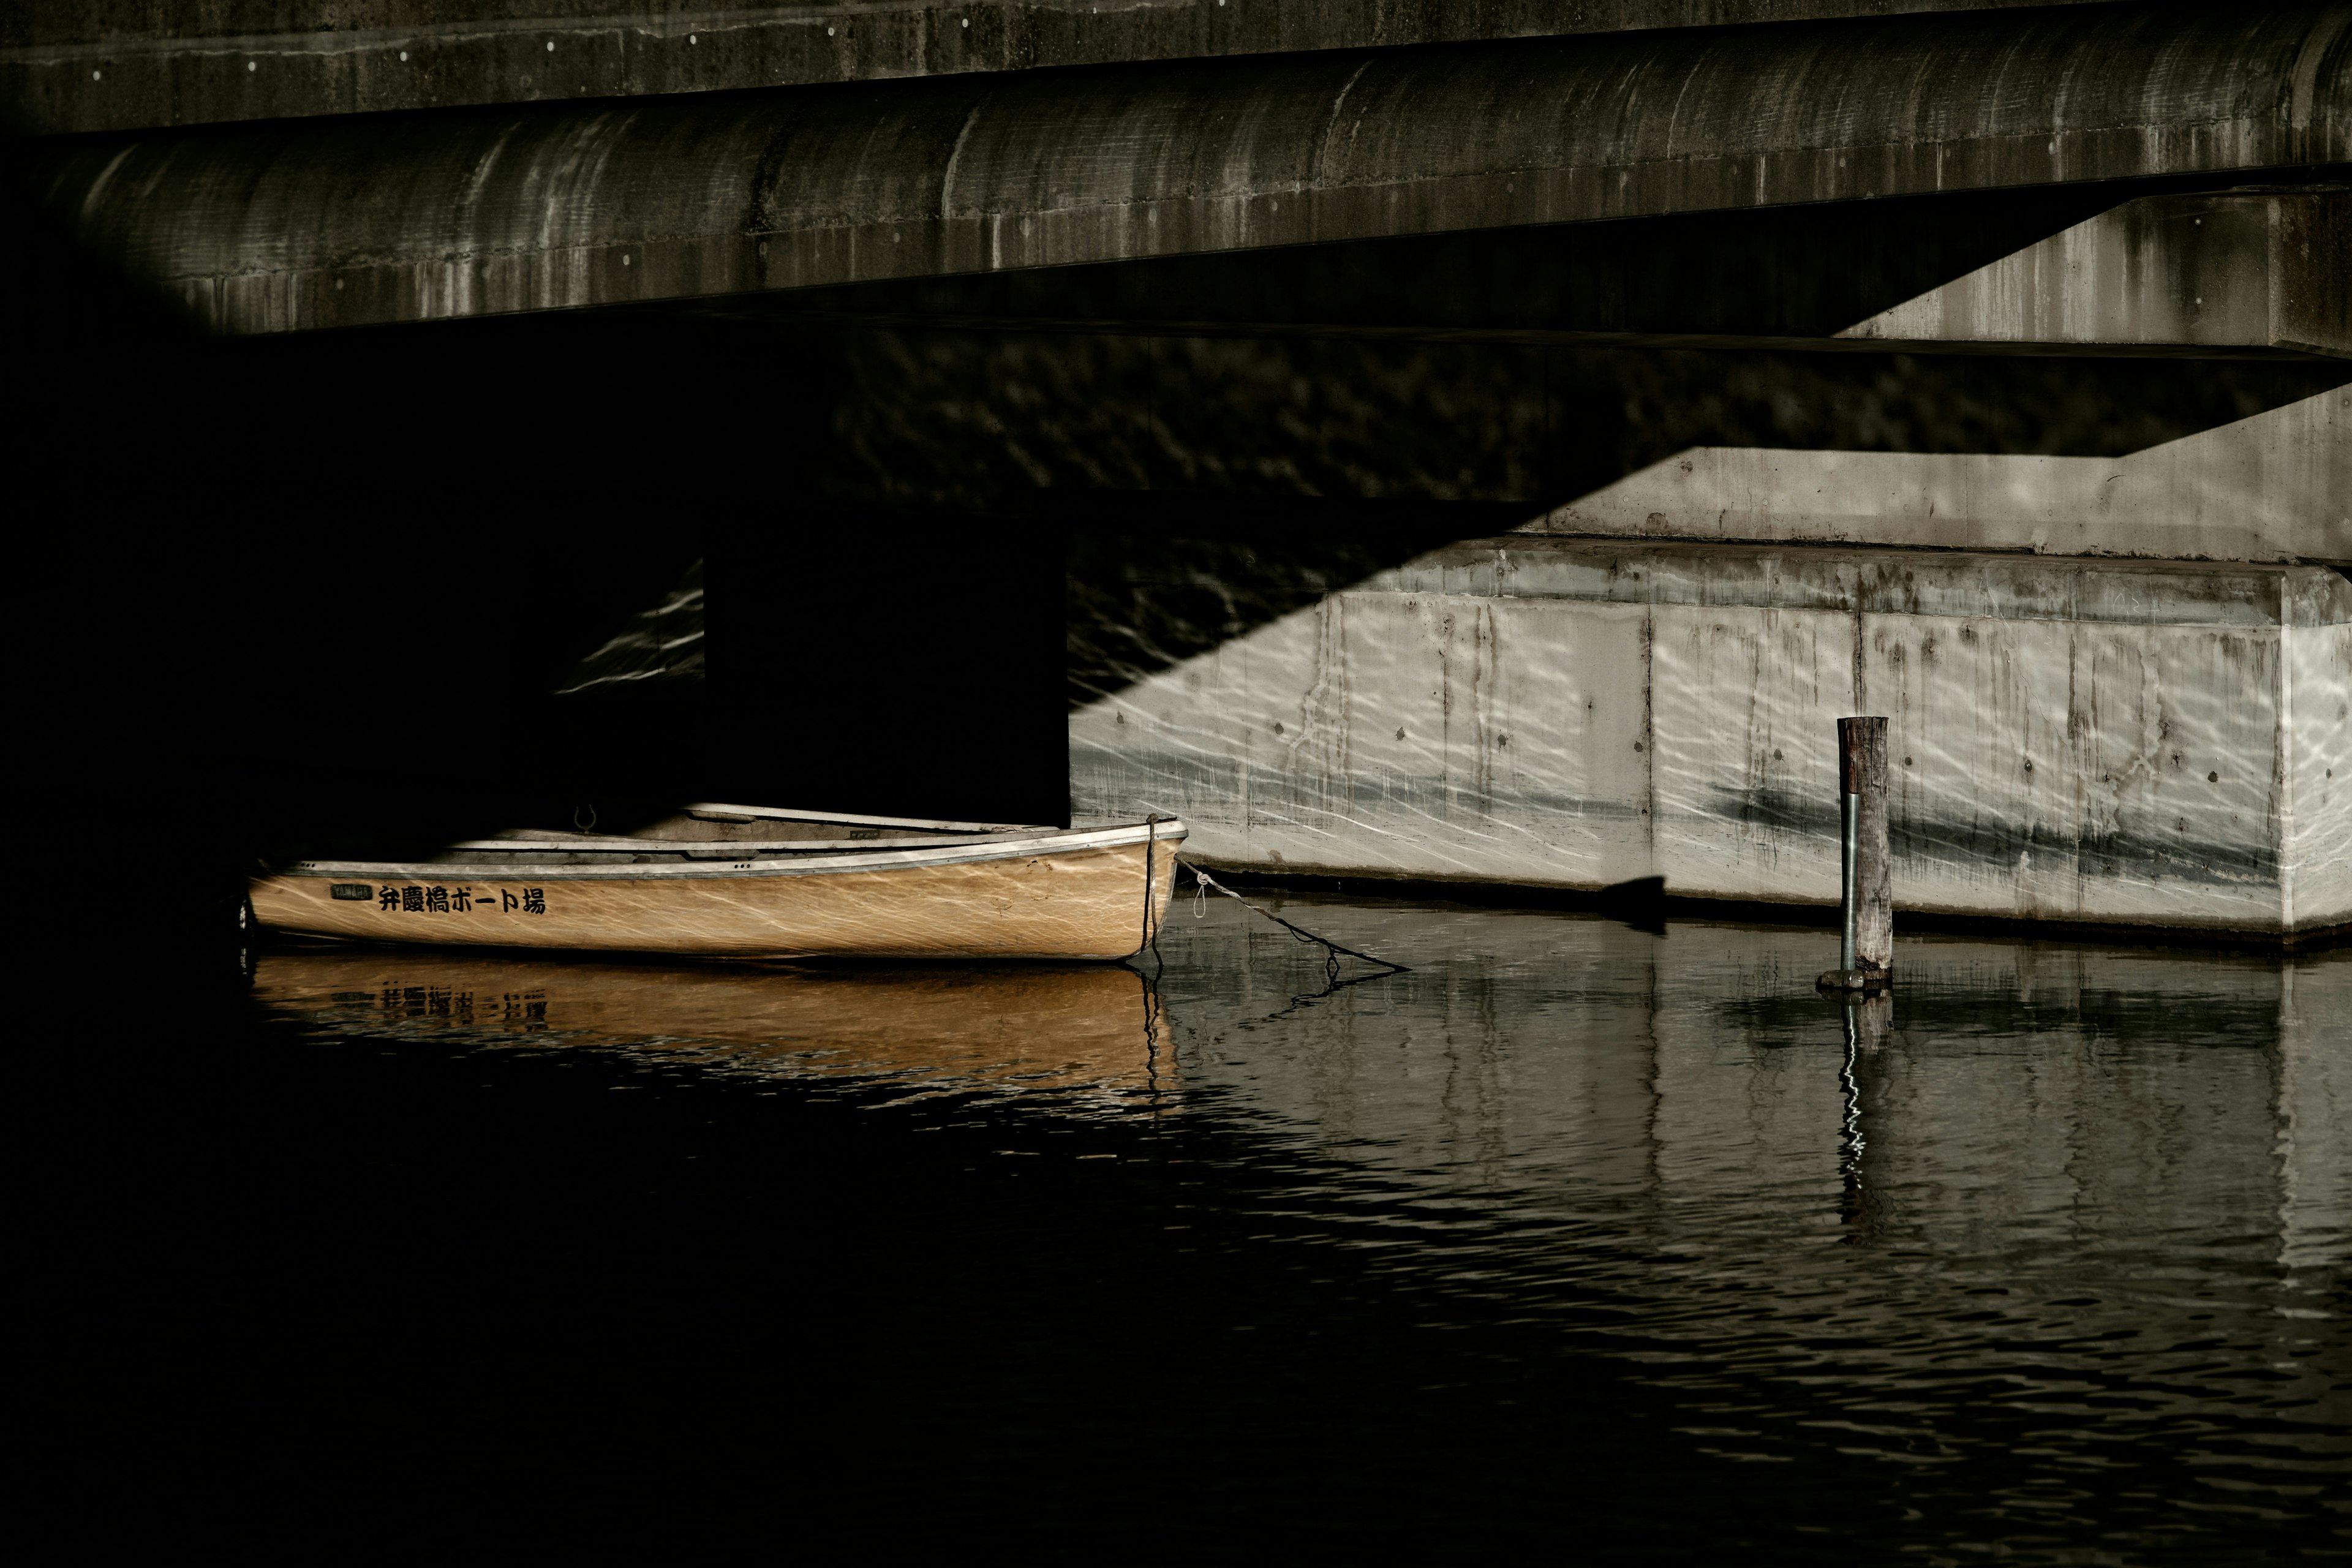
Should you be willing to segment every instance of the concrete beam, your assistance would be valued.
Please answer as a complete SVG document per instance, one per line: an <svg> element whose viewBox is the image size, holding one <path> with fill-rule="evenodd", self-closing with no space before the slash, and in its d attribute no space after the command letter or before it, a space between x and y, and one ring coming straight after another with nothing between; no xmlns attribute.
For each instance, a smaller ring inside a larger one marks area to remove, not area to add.
<svg viewBox="0 0 2352 1568"><path fill-rule="evenodd" d="M2352 358L2352 184L2104 200L2129 187L2072 185L1451 234L798 291L696 309L964 331L1207 337L1331 337L1566 346L1931 353L2322 353Z"/></svg>
<svg viewBox="0 0 2352 1568"><path fill-rule="evenodd" d="M2264 346L2352 356L2352 196L2340 188L2323 192L2154 197L2128 203L1880 313L1837 334L1841 338L1889 342Z"/></svg>
<svg viewBox="0 0 2352 1568"><path fill-rule="evenodd" d="M1487 0L1477 5L1393 5L1354 0L1182 0L1103 5L1069 0L845 0L677 6L632 0L346 0L325 5L280 0L137 0L98 6L82 0L27 0L0 18L0 104L16 129L37 133L82 132L483 104L619 98L1147 60L1381 47L2053 4L2053 0Z"/></svg>
<svg viewBox="0 0 2352 1568"><path fill-rule="evenodd" d="M2056 554L2352 563L2352 389L2337 388L2202 433L2117 457L1694 447L1552 510L1528 531L1567 535L1912 546Z"/></svg>
<svg viewBox="0 0 2352 1568"><path fill-rule="evenodd" d="M34 174L42 202L98 256L182 302L204 328L240 333L418 320L1469 229L2168 174L2222 174L2352 160L2352 14L2341 8L2084 7L1996 15L1947 15L930 80L652 102L464 111L74 140L39 153Z"/></svg>

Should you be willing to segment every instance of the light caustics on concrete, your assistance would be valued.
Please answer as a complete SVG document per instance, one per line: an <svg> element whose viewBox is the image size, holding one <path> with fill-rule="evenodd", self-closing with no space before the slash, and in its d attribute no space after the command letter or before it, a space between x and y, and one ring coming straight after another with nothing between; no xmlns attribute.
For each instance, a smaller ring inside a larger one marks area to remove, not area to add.
<svg viewBox="0 0 2352 1568"><path fill-rule="evenodd" d="M2078 7L1633 33L1350 53L1285 55L570 105L541 105L100 135L44 143L30 172L44 202L89 248L220 331L247 332L419 320L1478 228L2169 174L2227 174L2352 159L2352 51L2340 8Z"/></svg>
<svg viewBox="0 0 2352 1568"><path fill-rule="evenodd" d="M1836 869L1827 740L1840 714L1886 710L1896 721L1897 903L1906 910L2295 932L2352 920L2352 602L2339 575L2305 566L2262 578L2182 564L2117 574L2065 556L2352 564L2352 389L2340 388L2120 458L1696 447L1552 510L1528 534L2032 552L2022 557L1738 550L1655 557L1562 542L1559 555L1493 545L1488 576L1434 557L1336 607L1297 679L1264 658L1230 663L1269 716L1297 691L1347 690L1345 751L1272 752L1247 724L1207 731L1181 721L1191 763L1239 761L1223 824L1189 803L1201 851L1265 864L1598 886L1654 873L1686 893L1834 902ZM1852 328L1853 339L2340 348L2344 327L2343 193L2155 199L2129 204ZM1360 754L1359 692L1440 738L1436 750L1388 754L1343 786L1361 822L1346 851L1318 816ZM1561 768L1614 755L1614 780L1582 790L1577 831L1548 833L1526 780L1549 751ZM1410 602L1420 624L1395 674L1355 655L1367 618L1396 618L1393 595L1417 585L1441 592ZM1081 715L1090 751L1154 766L1169 762ZM1628 671L1548 693L1537 669ZM1641 703L1603 737L1611 695L1631 691L1636 665ZM1582 696L1588 729L1559 727Z"/></svg>
<svg viewBox="0 0 2352 1568"><path fill-rule="evenodd" d="M1681 895L1833 905L1839 880L1834 720L1854 712L1889 715L1895 896L1898 910L2293 933L2352 921L2352 583L2328 568L2071 560L1948 552L1634 543L1514 536L1456 545L1377 577L1076 711L1070 731L1074 807L1083 822L1171 810L1192 826L1192 853L1213 866L1596 889L1654 874Z"/></svg>

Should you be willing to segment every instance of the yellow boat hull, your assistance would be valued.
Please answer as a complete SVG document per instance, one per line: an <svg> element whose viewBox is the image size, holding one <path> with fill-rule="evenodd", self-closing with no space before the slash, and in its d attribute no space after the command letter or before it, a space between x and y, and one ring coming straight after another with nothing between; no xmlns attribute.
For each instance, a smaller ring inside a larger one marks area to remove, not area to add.
<svg viewBox="0 0 2352 1568"><path fill-rule="evenodd" d="M646 952L726 958L1060 959L1114 960L1138 952L1165 914L1181 825L1159 823L1151 827L1044 832L982 845L729 863L650 866L302 863L248 883L255 919L272 930L322 937L448 945Z"/></svg>

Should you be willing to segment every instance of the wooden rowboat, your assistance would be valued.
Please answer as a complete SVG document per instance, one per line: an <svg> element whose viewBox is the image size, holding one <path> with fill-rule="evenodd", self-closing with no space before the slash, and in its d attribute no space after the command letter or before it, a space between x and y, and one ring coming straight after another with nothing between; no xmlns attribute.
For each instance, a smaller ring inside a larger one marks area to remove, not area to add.
<svg viewBox="0 0 2352 1568"><path fill-rule="evenodd" d="M1158 927L1173 888L1174 851L1187 831L1169 818L1103 828L1065 829L847 816L737 805L698 805L633 835L520 831L458 844L419 862L304 861L250 879L247 891L258 924L307 936L455 945L647 952L725 958L1120 959L1139 951Z"/></svg>

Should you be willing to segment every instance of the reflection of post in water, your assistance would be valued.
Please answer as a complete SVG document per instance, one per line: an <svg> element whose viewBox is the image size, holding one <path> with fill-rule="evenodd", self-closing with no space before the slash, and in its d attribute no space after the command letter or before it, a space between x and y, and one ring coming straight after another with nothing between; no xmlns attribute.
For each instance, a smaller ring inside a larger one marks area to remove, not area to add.
<svg viewBox="0 0 2352 1568"><path fill-rule="evenodd" d="M1840 1005L1845 1045L1840 1076L1843 1110L1840 1143L1840 1167L1843 1188L1840 1216L1846 1226L1864 1226L1877 1217L1877 1206L1866 1183L1864 1163L1866 1142L1863 1124L1860 1071L1864 1060L1882 1048L1891 1030L1892 998L1884 992L1870 994L1850 994Z"/></svg>

